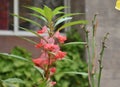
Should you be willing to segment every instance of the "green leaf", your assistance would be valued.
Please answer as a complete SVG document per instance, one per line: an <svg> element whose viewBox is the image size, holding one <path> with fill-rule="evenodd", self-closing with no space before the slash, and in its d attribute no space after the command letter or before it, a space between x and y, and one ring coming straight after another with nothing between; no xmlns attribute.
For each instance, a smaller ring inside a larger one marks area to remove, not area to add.
<svg viewBox="0 0 120 87"><path fill-rule="evenodd" d="M68 13L70 14L66 14L62 16L61 16L56 20L58 20L62 18L69 17L71 16L83 14L84 13Z"/></svg>
<svg viewBox="0 0 120 87"><path fill-rule="evenodd" d="M46 18L37 14L29 14L31 15L40 19L41 19L47 23L47 22Z"/></svg>
<svg viewBox="0 0 120 87"><path fill-rule="evenodd" d="M0 53L0 55L6 56L19 59L24 61L31 62L29 60L20 56L11 54L5 53Z"/></svg>
<svg viewBox="0 0 120 87"><path fill-rule="evenodd" d="M3 80L3 82L8 83L20 83L25 84L24 81L18 78L8 78L10 79Z"/></svg>
<svg viewBox="0 0 120 87"><path fill-rule="evenodd" d="M44 10L45 16L50 23L53 17L52 11L48 6L44 6Z"/></svg>
<svg viewBox="0 0 120 87"><path fill-rule="evenodd" d="M32 33L33 34L41 38L43 37L41 36L38 34L36 34L38 33L32 30L26 29L28 28L19 27L19 28Z"/></svg>
<svg viewBox="0 0 120 87"><path fill-rule="evenodd" d="M61 15L59 14L63 15L65 13L63 12L59 11L54 15L52 16Z"/></svg>
<svg viewBox="0 0 120 87"><path fill-rule="evenodd" d="M0 80L0 87L4 87L3 82L4 81Z"/></svg>
<svg viewBox="0 0 120 87"><path fill-rule="evenodd" d="M18 27L24 30L32 33L42 39L46 41L47 43L46 39L45 39L36 32L32 30L26 29L28 28Z"/></svg>
<svg viewBox="0 0 120 87"><path fill-rule="evenodd" d="M28 6L24 6L24 7L32 10L44 16L45 18L45 15L44 10L38 7Z"/></svg>
<svg viewBox="0 0 120 87"><path fill-rule="evenodd" d="M67 18L62 18L56 22L54 26L56 27L56 26L65 21L70 20L73 18L71 17L65 17Z"/></svg>
<svg viewBox="0 0 120 87"><path fill-rule="evenodd" d="M64 13L65 12L60 12L60 10L64 10L63 9L68 7L62 6L61 6L56 8L53 10L53 16L57 15L58 14Z"/></svg>
<svg viewBox="0 0 120 87"><path fill-rule="evenodd" d="M57 81L61 81L60 80L64 75L66 73L56 73L54 76Z"/></svg>
<svg viewBox="0 0 120 87"><path fill-rule="evenodd" d="M71 72L72 71L68 72L64 72L62 73L73 74L80 74L78 75L88 76L88 73L84 72L73 72L75 71Z"/></svg>
<svg viewBox="0 0 120 87"><path fill-rule="evenodd" d="M20 36L17 37L21 37L19 38L23 39L33 44L37 44L38 43L30 39Z"/></svg>
<svg viewBox="0 0 120 87"><path fill-rule="evenodd" d="M43 79L44 77L44 70L39 67L35 66L33 66L35 69L39 71L42 77Z"/></svg>
<svg viewBox="0 0 120 87"><path fill-rule="evenodd" d="M70 57L66 56L66 57L62 59L68 62L72 62L73 64L74 61L68 58Z"/></svg>
<svg viewBox="0 0 120 87"><path fill-rule="evenodd" d="M77 21L66 23L62 26L59 28L58 27L58 31L59 31L67 27L79 24L87 24L87 21L83 20L78 20L80 21Z"/></svg>
<svg viewBox="0 0 120 87"><path fill-rule="evenodd" d="M48 87L48 85L47 81L42 81L38 87Z"/></svg>
<svg viewBox="0 0 120 87"><path fill-rule="evenodd" d="M10 14L17 17L21 19L29 22L39 27L42 27L40 24L30 19L20 16L15 14Z"/></svg>
<svg viewBox="0 0 120 87"><path fill-rule="evenodd" d="M85 45L88 43L84 42L68 42L70 43L66 43L62 46L71 45L79 45L77 44Z"/></svg>

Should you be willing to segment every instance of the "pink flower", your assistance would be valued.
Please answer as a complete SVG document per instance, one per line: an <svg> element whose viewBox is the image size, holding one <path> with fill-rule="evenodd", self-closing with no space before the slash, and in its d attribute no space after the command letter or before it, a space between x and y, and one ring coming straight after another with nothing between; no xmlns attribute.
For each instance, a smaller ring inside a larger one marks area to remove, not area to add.
<svg viewBox="0 0 120 87"><path fill-rule="evenodd" d="M53 81L49 83L52 85L53 87L56 83L57 82Z"/></svg>
<svg viewBox="0 0 120 87"><path fill-rule="evenodd" d="M53 68L50 68L50 72L53 74L56 72L56 68L55 67L51 67Z"/></svg>
<svg viewBox="0 0 120 87"><path fill-rule="evenodd" d="M66 36L61 36L59 32L56 32L54 36L57 38L60 43L64 43L65 40L67 40Z"/></svg>
<svg viewBox="0 0 120 87"><path fill-rule="evenodd" d="M48 42L49 44L54 44L55 42L54 38L51 37L51 38L47 36L43 37L44 39L42 39L40 40L40 43L42 43L42 44L47 44ZM46 39L44 40L44 39ZM47 40L45 41L45 40ZM46 41L47 41L47 42Z"/></svg>
<svg viewBox="0 0 120 87"><path fill-rule="evenodd" d="M33 58L32 60L35 65L39 67L44 69L45 66L49 64L48 61L48 54L44 53L43 52L39 58Z"/></svg>
<svg viewBox="0 0 120 87"><path fill-rule="evenodd" d="M37 66L44 69L44 66L47 65L48 65L48 60L44 58L34 58L36 59L32 59L33 63Z"/></svg>
<svg viewBox="0 0 120 87"><path fill-rule="evenodd" d="M65 39L66 40L68 39L64 36L59 36L58 39L60 43L64 43Z"/></svg>
<svg viewBox="0 0 120 87"><path fill-rule="evenodd" d="M42 29L37 31L38 34L42 34L46 32L47 28L45 25Z"/></svg>
<svg viewBox="0 0 120 87"><path fill-rule="evenodd" d="M65 57L66 56L66 52L59 51L55 56L56 59L61 59Z"/></svg>
<svg viewBox="0 0 120 87"><path fill-rule="evenodd" d="M39 43L35 45L36 48L40 48L44 45L41 43Z"/></svg>
<svg viewBox="0 0 120 87"><path fill-rule="evenodd" d="M40 42L38 44L35 45L36 48L40 48L49 43L49 44L54 44L54 42L55 42L53 38L49 38L49 37L44 37L45 38L40 40ZM44 39L46 39L44 40ZM45 40L47 40L45 41Z"/></svg>
<svg viewBox="0 0 120 87"><path fill-rule="evenodd" d="M59 50L60 49L58 45L52 44L45 44L44 47L45 50L48 50L54 52Z"/></svg>

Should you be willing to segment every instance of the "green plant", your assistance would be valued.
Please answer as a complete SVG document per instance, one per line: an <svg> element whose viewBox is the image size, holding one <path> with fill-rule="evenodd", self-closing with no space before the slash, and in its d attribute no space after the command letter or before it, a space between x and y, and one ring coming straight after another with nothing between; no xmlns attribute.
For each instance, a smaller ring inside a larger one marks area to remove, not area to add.
<svg viewBox="0 0 120 87"><path fill-rule="evenodd" d="M59 81L59 82L56 86L60 87L61 85L65 87L72 87L77 86L75 87L83 86L87 87L88 83L84 84L80 84L80 80L81 81L85 82L83 78L87 78L88 75L89 82L90 87L100 87L101 76L102 68L102 63L103 55L105 47L105 42L107 38L108 34L105 35L102 44L99 61L98 77L97 77L97 73L95 68L96 66L96 39L95 40L96 34L96 28L97 24L96 19L96 14L92 22L92 39L90 42L89 35L89 31L84 26L84 30L86 35L86 42L77 41L74 42L75 39L73 39L73 42L65 43L63 43L67 40L66 36L62 36L59 31L62 30L66 28L67 27L78 24L86 24L87 22L83 20L76 21L72 22L69 22L65 23L59 27L56 27L60 24L69 20L71 20L73 15L77 15L80 13L68 14L64 14L64 12L60 11L66 7L61 6L53 10L46 6L43 7L45 8L31 7L25 7L28 9L32 10L36 12L35 14L29 14L40 19L44 21L44 25L42 25L30 19L26 18L17 15L13 15L27 21L37 26L42 29L37 31L34 31L21 27L20 28L36 35L40 40L39 42L36 42L32 40L26 38L22 38L34 44L36 48L41 49L41 53L39 58L33 59L27 59L27 56L23 55L18 55L14 54L0 53L1 57L1 59L3 59L7 57L7 60L10 59L9 61L10 65L5 67L4 62L2 67L2 73L12 72L8 69L15 66L21 69L21 73L18 73L17 72L18 78L22 75L20 74L23 73L29 78L25 78L25 79L30 80L32 84L27 84L27 82L25 82L25 84L17 84L17 86L26 84L30 86L33 87L51 87L55 86L56 82L52 81L55 80ZM86 72L86 64L81 60L79 59L83 56L78 52L83 50L81 50L82 46L80 45L86 45L86 50L88 54L88 74ZM5 74L9 76L11 80L7 79L7 81L1 79L0 82L0 86L5 87L7 87L4 85L8 85L8 87L10 87L14 85L12 84L6 83L11 81L15 83L17 82L22 83L23 83L22 80L15 78L12 78L12 76L8 74ZM23 68L24 66L28 66L28 67L24 69L28 69L28 71L32 71L31 74L25 73ZM16 58L17 63L12 62L11 58ZM35 74L34 70L38 70L40 74ZM56 15L61 15L63 16L56 18ZM68 52L68 54L66 57L66 52L63 52L63 50ZM58 66L57 73L56 70L56 66ZM72 79L77 79L76 81L72 81ZM76 74L80 74L76 76L72 76ZM47 33L47 36L42 35ZM19 59L23 62L19 62L18 60ZM91 46L92 50L89 50ZM77 65L80 63L82 65ZM95 81L97 79L97 84ZM79 45L80 46L76 46L74 45ZM32 76L33 74L33 78L31 78ZM79 79L78 81L78 77L80 77ZM65 80L69 80L69 82L67 81ZM11 71L13 72L17 73L13 71ZM30 67L35 67L33 68ZM5 79L7 78L2 78ZM68 78L73 78L71 79Z"/></svg>
<svg viewBox="0 0 120 87"><path fill-rule="evenodd" d="M19 18L27 21L33 24L34 24L40 28L42 29L37 31L32 31L32 30L21 27L20 28L27 31L32 33L36 35L40 40L39 42L36 42L32 40L26 38L22 38L34 44L36 48L40 49L41 51L41 53L39 57L31 60L32 59L25 59L25 57L18 56L4 53L1 53L1 55L8 56L8 57L12 57L26 61L28 63L39 71L40 77L42 80L38 82L38 87L52 87L57 83L53 81L52 78L56 71L56 67L55 64L56 62L61 60L62 61L66 55L66 52L63 52L61 48L59 47L62 45L68 46L74 44L86 44L86 42L75 42L64 44L64 43L66 40L67 39L66 36L62 36L60 33L60 30L62 30L66 28L67 27L72 26L78 24L84 24L88 23L84 20L80 20L72 22L68 22L65 21L71 20L73 15L77 15L80 13L76 13L64 14L61 10L67 7L60 6L62 7L57 7L57 8L53 10L50 8L46 6L45 6L42 8L25 6L25 8L29 9L35 12L35 14L33 13L29 14L31 15L38 18L38 19L43 20L44 24L45 25L42 25L30 19L13 14L15 15L13 16L19 17ZM56 27L59 25L64 22L66 22L67 23L65 23L59 27ZM85 75L80 72L78 72L76 72L82 75ZM57 15L61 15L63 16L57 17ZM48 34L45 36L41 35L43 34ZM71 73L71 72L69 72L67 73ZM35 65L32 64L34 63Z"/></svg>
<svg viewBox="0 0 120 87"><path fill-rule="evenodd" d="M11 86L8 85L15 85L13 84L17 85L12 87L16 87L35 87L41 79L39 78L40 76L39 72L31 65L33 64L27 63L26 62L26 61L21 60L14 58L14 56L13 57L9 57L4 55L0 55L0 80L2 80L4 85L7 85L7 87L11 87ZM25 48L20 47L16 46L18 47L13 48L10 53L12 55L15 55L26 58L27 60L31 60L31 53L26 50Z"/></svg>
<svg viewBox="0 0 120 87"><path fill-rule="evenodd" d="M89 83L90 87L101 87L100 83L101 81L101 77L103 66L102 61L103 63L103 57L106 46L106 44L105 44L108 37L109 33L106 33L106 34L103 38L101 46L101 50L99 54L97 49L96 42L96 38L97 24L98 24L96 20L96 18L97 14L95 14L93 19L92 22L92 30L91 28L92 33L90 33L91 34L91 38L89 38L90 34L89 36L89 32L91 32L84 26L83 28L85 32L86 36L85 34L87 44L86 45L86 49L88 56L87 54L88 62L88 75ZM97 66L97 62L99 63ZM98 69L97 67L98 65Z"/></svg>

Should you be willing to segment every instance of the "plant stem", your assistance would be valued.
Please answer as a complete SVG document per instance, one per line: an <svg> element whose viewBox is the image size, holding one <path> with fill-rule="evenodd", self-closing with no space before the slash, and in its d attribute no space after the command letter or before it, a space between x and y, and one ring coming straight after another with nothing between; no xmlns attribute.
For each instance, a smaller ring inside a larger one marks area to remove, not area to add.
<svg viewBox="0 0 120 87"><path fill-rule="evenodd" d="M50 64L51 59L50 61L50 56L49 54L48 64L45 75L46 79L46 82L49 78L49 74Z"/></svg>
<svg viewBox="0 0 120 87"><path fill-rule="evenodd" d="M96 34L96 30L97 26L96 19L97 14L96 13L92 22L92 29L93 27L92 32L92 73L91 71L92 75L92 78L91 76L92 80L93 87L95 87L95 77L94 77L96 73L96 69L95 71L96 67L96 42L95 38Z"/></svg>
<svg viewBox="0 0 120 87"><path fill-rule="evenodd" d="M89 46L89 42L88 33L89 33L85 28L84 31L85 29L85 33L86 37L85 35L87 44L86 48L88 55L88 78L90 86L90 87L94 87L93 86L91 78L91 73L92 67L91 62L91 58Z"/></svg>
<svg viewBox="0 0 120 87"><path fill-rule="evenodd" d="M98 80L98 87L100 87L101 75L103 67L102 68L102 63L104 51L105 47L106 49L105 42L109 33L107 33L104 37L103 41L102 42L102 48L100 54L100 59L98 60L99 62L99 67Z"/></svg>

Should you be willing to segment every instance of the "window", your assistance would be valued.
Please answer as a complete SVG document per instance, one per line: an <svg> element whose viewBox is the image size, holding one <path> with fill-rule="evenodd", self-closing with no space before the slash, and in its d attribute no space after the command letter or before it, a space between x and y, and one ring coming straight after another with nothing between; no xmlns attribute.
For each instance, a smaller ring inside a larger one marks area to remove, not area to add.
<svg viewBox="0 0 120 87"><path fill-rule="evenodd" d="M31 29L35 29L35 30L39 28L35 26L26 21L22 20L19 20L19 18L15 17L9 15L9 13L12 13L20 15L25 17L30 18L34 20L37 20L39 22L36 18L30 17L27 13L30 11L21 6L32 6L43 7L41 6L46 5L54 9L55 7L63 5L68 6L70 6L70 0L2 0L0 3L1 6L0 11L0 35L19 35L32 36L32 34L19 29L19 26L25 27ZM65 12L69 12L69 9L65 9Z"/></svg>

